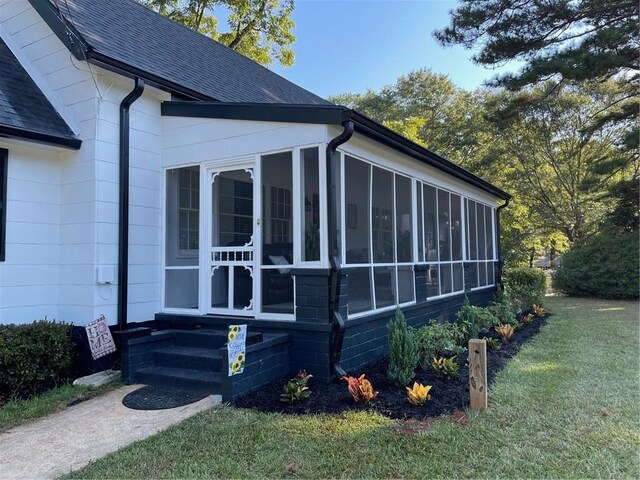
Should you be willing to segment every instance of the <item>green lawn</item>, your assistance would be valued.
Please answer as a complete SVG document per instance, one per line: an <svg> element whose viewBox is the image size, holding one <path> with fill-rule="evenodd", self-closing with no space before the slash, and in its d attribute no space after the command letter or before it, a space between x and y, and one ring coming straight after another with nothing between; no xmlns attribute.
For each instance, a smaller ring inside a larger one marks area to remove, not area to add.
<svg viewBox="0 0 640 480"><path fill-rule="evenodd" d="M554 314L538 336L526 345L499 376L490 393L490 410L483 414L470 414L469 426L456 425L445 419L438 420L420 434L404 434L400 424L378 415L359 414L300 417L269 415L226 407L209 410L151 438L123 449L73 474L68 478L255 478L276 477L329 478L525 477L531 478L586 477L640 478L639 341L639 303L567 298L548 298L547 306Z"/></svg>
<svg viewBox="0 0 640 480"><path fill-rule="evenodd" d="M50 390L42 394L26 400L16 400L10 401L0 407L0 433L23 423L54 413L63 409L71 402L90 399L123 384L119 381L95 388L87 386L74 386L70 384L64 385Z"/></svg>

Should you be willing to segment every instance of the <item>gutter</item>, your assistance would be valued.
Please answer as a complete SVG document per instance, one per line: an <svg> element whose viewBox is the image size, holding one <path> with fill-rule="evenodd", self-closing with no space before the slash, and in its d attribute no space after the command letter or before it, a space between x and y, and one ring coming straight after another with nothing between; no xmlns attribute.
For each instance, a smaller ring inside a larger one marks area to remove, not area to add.
<svg viewBox="0 0 640 480"><path fill-rule="evenodd" d="M118 261L118 300L117 311L118 327L121 331L125 329L127 324L128 289L128 258L129 236L129 159L130 155L129 150L130 131L129 124L131 106L143 93L145 84L141 78L136 77L134 89L123 99L120 105L119 140L119 228Z"/></svg>
<svg viewBox="0 0 640 480"><path fill-rule="evenodd" d="M496 229L497 233L496 238L496 246L498 262L497 282L500 286L501 290L504 291L504 285L502 281L502 275L504 264L501 254L501 230L500 213L502 209L506 208L509 204L511 198L507 198L504 204L496 208Z"/></svg>
<svg viewBox="0 0 640 480"><path fill-rule="evenodd" d="M335 381L340 379L347 374L340 364L340 360L345 332L345 323L339 311L339 306L341 275L340 263L338 257L338 241L337 210L338 204L337 197L339 190L336 185L337 175L337 164L334 157L337 148L348 141L354 133L354 122L346 119L343 132L329 142L326 149L327 192L328 236L329 259L331 267L331 279L329 313L329 320L332 326L330 345L330 371Z"/></svg>

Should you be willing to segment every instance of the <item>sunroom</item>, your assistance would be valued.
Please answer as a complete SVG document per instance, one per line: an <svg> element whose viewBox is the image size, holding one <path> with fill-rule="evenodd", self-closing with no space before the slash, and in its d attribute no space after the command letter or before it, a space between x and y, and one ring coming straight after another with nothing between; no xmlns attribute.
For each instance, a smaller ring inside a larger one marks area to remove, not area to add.
<svg viewBox="0 0 640 480"><path fill-rule="evenodd" d="M496 283L498 251L496 201L509 198L504 192L353 111L337 106L306 106L208 103L204 102L164 102L162 109L164 120L163 160L165 171L163 270L163 313L247 317L258 320L330 322L331 310L341 311L346 322L390 310L488 289ZM335 285L327 295L308 295L308 282L299 280L310 275L330 277L337 270L344 279L341 298Z"/></svg>

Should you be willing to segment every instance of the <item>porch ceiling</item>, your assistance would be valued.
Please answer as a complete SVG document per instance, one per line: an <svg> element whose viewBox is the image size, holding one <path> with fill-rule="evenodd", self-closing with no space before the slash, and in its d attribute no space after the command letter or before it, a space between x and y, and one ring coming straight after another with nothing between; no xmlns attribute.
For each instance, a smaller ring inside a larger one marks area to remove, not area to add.
<svg viewBox="0 0 640 480"><path fill-rule="evenodd" d="M161 112L163 116L168 116L221 119L335 125L340 126L349 121L353 122L355 131L395 150L409 156L489 193L498 198L506 200L512 198L509 194L452 162L417 144L377 122L356 111L340 105L321 105L242 103L191 101L170 101L162 103Z"/></svg>

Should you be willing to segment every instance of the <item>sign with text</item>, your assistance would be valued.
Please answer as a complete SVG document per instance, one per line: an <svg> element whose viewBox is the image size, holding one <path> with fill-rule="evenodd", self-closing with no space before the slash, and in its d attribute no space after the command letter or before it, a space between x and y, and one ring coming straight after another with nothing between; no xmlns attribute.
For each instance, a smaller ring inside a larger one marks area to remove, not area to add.
<svg viewBox="0 0 640 480"><path fill-rule="evenodd" d="M232 376L243 372L245 365L246 333L247 329L247 325L230 325L229 327L227 348L228 350L228 363L229 367L228 376Z"/></svg>
<svg viewBox="0 0 640 480"><path fill-rule="evenodd" d="M108 323L103 314L99 318L89 323L85 327L92 356L94 360L105 356L116 351L116 347L108 325Z"/></svg>

